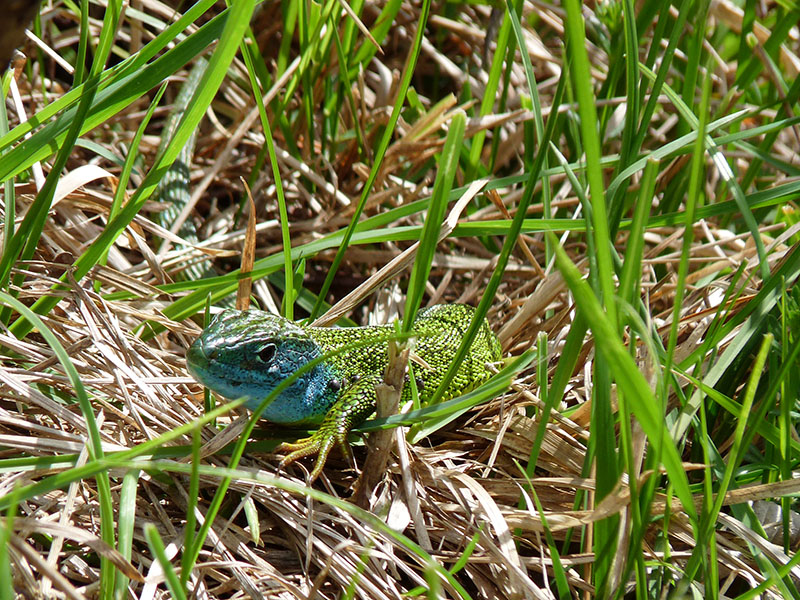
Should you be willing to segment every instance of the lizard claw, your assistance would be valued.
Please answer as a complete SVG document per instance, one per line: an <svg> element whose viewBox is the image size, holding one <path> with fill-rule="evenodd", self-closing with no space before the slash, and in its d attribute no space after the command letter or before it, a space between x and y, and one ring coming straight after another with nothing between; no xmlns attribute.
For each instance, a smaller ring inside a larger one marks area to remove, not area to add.
<svg viewBox="0 0 800 600"><path fill-rule="evenodd" d="M288 452L289 454L283 458L279 465L281 470L300 459L308 456L317 455L317 459L314 467L310 474L308 484L313 483L321 473L330 452L337 443L344 449L345 453L349 455L349 448L346 442L346 437L337 440L337 436L319 429L311 436L292 443L282 443L274 451L279 452Z"/></svg>

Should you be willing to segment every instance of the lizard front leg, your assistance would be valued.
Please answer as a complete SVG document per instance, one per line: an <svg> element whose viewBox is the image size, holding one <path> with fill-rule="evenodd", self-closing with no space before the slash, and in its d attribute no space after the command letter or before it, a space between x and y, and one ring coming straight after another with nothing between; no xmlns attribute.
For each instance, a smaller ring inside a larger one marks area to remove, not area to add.
<svg viewBox="0 0 800 600"><path fill-rule="evenodd" d="M376 398L375 386L382 380L379 376L361 377L346 389L326 414L318 430L309 437L290 443L281 443L275 451L289 453L280 463L279 468L282 469L299 459L317 454L316 464L310 474L309 483L313 482L320 474L331 450L337 445L341 448L344 455L349 456L351 452L346 438L352 428L362 423L375 410Z"/></svg>

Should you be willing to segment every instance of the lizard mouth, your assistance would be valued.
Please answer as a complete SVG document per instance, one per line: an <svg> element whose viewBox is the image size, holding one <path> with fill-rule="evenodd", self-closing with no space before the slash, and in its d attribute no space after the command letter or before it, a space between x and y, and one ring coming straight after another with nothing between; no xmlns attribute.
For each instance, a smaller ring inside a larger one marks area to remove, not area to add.
<svg viewBox="0 0 800 600"><path fill-rule="evenodd" d="M198 371L207 368L209 360L203 348L201 339L197 339L190 347L187 351L186 356L187 368L193 376L197 377Z"/></svg>
<svg viewBox="0 0 800 600"><path fill-rule="evenodd" d="M190 347L187 351L186 356L186 361L187 367L191 375L199 382L208 386L212 379L212 365L217 356L217 352L214 348L210 351L204 346L202 338L198 338Z"/></svg>

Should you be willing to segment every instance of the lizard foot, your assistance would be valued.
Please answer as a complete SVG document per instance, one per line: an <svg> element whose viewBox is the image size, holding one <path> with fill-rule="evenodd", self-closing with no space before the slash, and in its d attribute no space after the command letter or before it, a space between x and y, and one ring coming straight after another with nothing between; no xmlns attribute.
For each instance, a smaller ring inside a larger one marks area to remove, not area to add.
<svg viewBox="0 0 800 600"><path fill-rule="evenodd" d="M313 483L321 473L330 452L338 442L346 456L350 454L346 439L346 435L341 437L321 429L310 436L292 443L282 443L274 450L279 453L288 452L278 466L281 470L300 459L308 456L317 455L317 459L314 467L310 474L308 484Z"/></svg>

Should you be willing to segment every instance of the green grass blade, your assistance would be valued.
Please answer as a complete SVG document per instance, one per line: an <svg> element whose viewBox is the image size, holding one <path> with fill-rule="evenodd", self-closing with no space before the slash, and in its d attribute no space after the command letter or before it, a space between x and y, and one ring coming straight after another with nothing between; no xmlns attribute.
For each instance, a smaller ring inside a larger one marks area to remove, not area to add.
<svg viewBox="0 0 800 600"><path fill-rule="evenodd" d="M160 566L165 579L166 584L173 599L180 600L187 600L188 596L167 555L165 547L156 527L154 523L144 523L144 533L148 546L153 554L154 559Z"/></svg>
<svg viewBox="0 0 800 600"><path fill-rule="evenodd" d="M701 204L702 183L705 172L705 159L704 144L706 124L710 101L710 73L703 80L703 90L700 111L700 119L697 130L698 134L695 143L695 148L691 164L689 190L686 202L685 218L681 258L678 268L678 276L672 315L672 320L667 348L667 355L664 370L670 373L677 341L677 337L688 269L688 263L694 239L695 213L696 207Z"/></svg>
<svg viewBox="0 0 800 600"><path fill-rule="evenodd" d="M67 352L53 333L32 310L15 298L0 291L0 303L10 306L22 316L15 324L23 320L36 329L56 355L74 390L85 421L89 440L88 449L91 462L97 462L103 458L102 444L99 430L88 395L81 379ZM101 538L112 548L115 544L115 521L112 506L110 483L107 472L99 471L96 478L100 511ZM101 585L107 596L113 591L115 570L107 557L101 557Z"/></svg>
<svg viewBox="0 0 800 600"><path fill-rule="evenodd" d="M159 55L164 48L180 37L179 32L200 15L214 0L201 0L182 17L131 58L105 72L91 111L81 130L81 135L112 117L173 74L177 66L185 64L201 52L220 35L229 12L225 12L215 17L167 51ZM34 117L16 127L0 140L0 151L20 142L0 165L0 181L4 181L54 154L63 142L66 132L75 119L76 105L86 92L86 84L82 84L36 113ZM24 140L22 138L44 123L43 127Z"/></svg>
<svg viewBox="0 0 800 600"><path fill-rule="evenodd" d="M188 139L193 133L220 85L238 48L254 6L254 0L240 0L231 7L217 47L209 60L209 64L197 89L193 95L192 100L177 127L173 138L118 216L107 225L103 232L76 261L71 274L76 280L80 280L94 265L138 213L144 203L156 188L161 177L177 157ZM58 303L60 298L55 295L41 297L32 307L34 311L43 314L49 311ZM28 329L26 323L19 321L11 328L15 335L24 336Z"/></svg>
<svg viewBox="0 0 800 600"><path fill-rule="evenodd" d="M127 559L131 561L136 519L136 507L139 479L141 471L137 469L133 469L126 472L123 477L119 495L118 528L118 551ZM124 598L127 594L129 579L122 573L118 573L116 578L114 594L114 598Z"/></svg>
<svg viewBox="0 0 800 600"><path fill-rule="evenodd" d="M279 210L283 249L284 285L284 292L283 314L288 320L293 320L294 294L294 286L288 214L280 170L270 123L263 100L263 95L259 91L258 80L253 57L249 47L253 44L248 44L243 41L241 45L241 51L245 61L264 133L272 170Z"/></svg>
<svg viewBox="0 0 800 600"><path fill-rule="evenodd" d="M423 228L419 246L410 277L407 291L402 330L407 333L411 331L424 294L434 256L438 243L439 233L444 220L447 202L458 167L462 143L466 125L466 116L462 110L456 110L452 116L442 152L439 161L439 166L430 205Z"/></svg>
<svg viewBox="0 0 800 600"><path fill-rule="evenodd" d="M365 183L361 197L343 237L342 242L329 269L320 291L317 302L312 309L310 316L312 320L317 317L322 303L326 297L358 223L362 212L377 177L382 161L395 130L396 125L409 88L415 65L420 53L430 7L430 0L424 0L422 4L414 42L409 50L409 54L398 89L394 106L385 130L378 147L370 173Z"/></svg>
<svg viewBox="0 0 800 600"><path fill-rule="evenodd" d="M586 282L582 279L579 272L559 246L556 254L558 267L575 297L577 305L585 312L591 328L595 335L598 351L604 354L617 383L629 397L635 397L638 401L632 404L632 410L641 424L651 443L660 445L665 468L676 493L689 517L694 522L697 516L694 508L686 474L676 447L666 428L663 416L658 413L658 404L647 382L637 368L615 331L616 327L605 313Z"/></svg>
<svg viewBox="0 0 800 600"><path fill-rule="evenodd" d="M533 197L535 185L539 178L558 118L557 112L550 115L542 142L524 188L522 197L519 202L516 213L512 221L492 275L486 286L480 302L476 310L469 327L465 333L461 345L436 391L428 401L432 404L441 401L459 368L482 324L489 307L493 303L495 294L500 284L505 270L522 228L524 217ZM559 104L563 96L566 80L562 74L553 102Z"/></svg>
<svg viewBox="0 0 800 600"><path fill-rule="evenodd" d="M566 28L568 36L571 60L571 73L578 101L583 146L586 155L587 173L593 211L593 232L597 253L598 277L603 296L603 304L612 322L617 323L614 296L613 270L610 251L611 241L605 199L605 189L600 163L601 154L594 95L591 87L592 77L590 65L585 46L585 26L581 11L581 3L577 0L567 0L564 5L567 11Z"/></svg>

